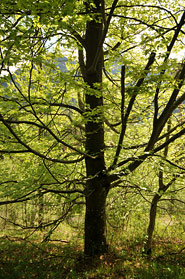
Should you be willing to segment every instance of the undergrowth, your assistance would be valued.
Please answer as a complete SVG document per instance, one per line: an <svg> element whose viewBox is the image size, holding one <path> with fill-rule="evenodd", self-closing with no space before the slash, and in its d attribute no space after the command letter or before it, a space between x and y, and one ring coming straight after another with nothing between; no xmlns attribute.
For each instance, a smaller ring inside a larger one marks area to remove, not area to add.
<svg viewBox="0 0 185 279"><path fill-rule="evenodd" d="M0 239L0 279L20 279L25 278L30 279L34 278L47 279L71 279L76 278L83 279L87 278L134 279L185 279L185 248L182 241L175 239L169 241L166 239L155 239L155 249L150 258L143 254L143 242L138 240L126 241L116 246L112 245L108 254L102 255L93 259L89 258L83 256L82 245L72 242L62 242L56 241L41 243L40 240L33 239L29 240L19 236L15 237L11 236L2 236Z"/></svg>
<svg viewBox="0 0 185 279"><path fill-rule="evenodd" d="M144 223L140 222L140 227L137 225L137 230L132 227L118 228L114 229L109 226L107 238L110 245L108 253L95 258L88 258L83 256L83 227L81 226L77 229L64 222L53 233L48 242L43 242L49 232L45 230L33 232L11 227L8 227L0 232L0 279L32 279L36 278L41 279L99 279L103 278L112 279L185 279L185 244L184 239L185 235L177 225L168 227L169 232L166 234L166 228L162 224L157 230L153 238L152 253L149 257L143 253L145 244ZM174 232L176 226L176 234Z"/></svg>

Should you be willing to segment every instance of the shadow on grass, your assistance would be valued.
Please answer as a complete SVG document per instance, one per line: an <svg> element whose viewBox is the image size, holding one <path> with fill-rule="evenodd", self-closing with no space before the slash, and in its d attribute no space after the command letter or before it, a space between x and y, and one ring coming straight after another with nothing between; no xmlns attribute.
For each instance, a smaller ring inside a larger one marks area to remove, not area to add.
<svg viewBox="0 0 185 279"><path fill-rule="evenodd" d="M80 252L74 248L68 246L70 245L48 243L42 244L36 244L32 242L24 241L17 238L16 241L11 239L11 240L4 239L0 241L0 279L5 279L37 278L41 279L54 278L70 278L69 276L72 271L74 265L77 257L79 257Z"/></svg>
<svg viewBox="0 0 185 279"><path fill-rule="evenodd" d="M184 279L185 277L185 271L183 267L176 265L162 264L162 265L157 262L153 262L151 265L145 268L136 268L134 271L133 277L130 278L145 279Z"/></svg>
<svg viewBox="0 0 185 279"><path fill-rule="evenodd" d="M94 278L99 279L103 278L116 279L185 279L184 259L184 255L175 255L172 257L165 255L161 257L154 257L150 259L142 256L142 253L137 252L132 248L124 253L113 251L106 255L103 255L95 259L83 257L82 250L74 246L70 246L69 243L49 243L41 244L31 241L25 241L20 238L7 238L5 237L0 239L0 279L20 279L24 278L29 279L37 278L42 279L72 279L76 278L83 279Z"/></svg>

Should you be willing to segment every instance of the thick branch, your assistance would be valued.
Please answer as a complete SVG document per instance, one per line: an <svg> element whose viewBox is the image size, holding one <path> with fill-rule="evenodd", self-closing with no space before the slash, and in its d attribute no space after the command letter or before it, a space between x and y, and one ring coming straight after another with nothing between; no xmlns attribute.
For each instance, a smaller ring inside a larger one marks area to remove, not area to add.
<svg viewBox="0 0 185 279"><path fill-rule="evenodd" d="M175 101L179 93L179 92L183 85L185 76L185 63L182 68L181 72L177 81L178 83L177 87L174 89L168 102L166 106L158 119L155 120L155 126L153 126L153 130L150 139L146 148L145 151L148 151L152 149L157 140L165 125L167 121L171 115L173 111L179 104L179 100L178 99L176 103ZM184 101L185 95L184 93L180 98L181 101Z"/></svg>
<svg viewBox="0 0 185 279"><path fill-rule="evenodd" d="M173 37L170 43L167 47L167 49L166 56L165 56L163 64L165 64L165 63L168 59L176 41L183 25L185 24L185 12L184 12L179 23L178 25L177 23L177 27L176 29ZM161 83L161 81L160 81L156 89L155 97L154 98L154 114L153 127L155 127L157 125L158 111L159 110L158 105L158 99ZM159 76L161 77L165 73L166 69L164 69L160 72Z"/></svg>
<svg viewBox="0 0 185 279"><path fill-rule="evenodd" d="M122 95L122 101L121 108L122 114L121 118L122 122L122 126L118 143L116 152L113 163L112 164L109 169L110 170L114 168L114 167L117 163L118 159L122 146L123 140L125 135L127 124L128 119L133 106L137 95L138 90L143 83L148 71L155 60L155 54L153 51L150 55L149 59L146 66L144 70L144 76L138 80L135 87L133 89L133 95L131 98L126 111L125 114L126 115L123 115L124 111L123 110L124 103L125 85L124 87L125 71L123 67L122 70L122 79L121 77L122 83L121 93Z"/></svg>
<svg viewBox="0 0 185 279"><path fill-rule="evenodd" d="M84 191L79 189L65 190L58 190L43 188L42 186L42 189L46 191L43 192L43 194L48 193L63 194L72 194L77 193L84 194Z"/></svg>

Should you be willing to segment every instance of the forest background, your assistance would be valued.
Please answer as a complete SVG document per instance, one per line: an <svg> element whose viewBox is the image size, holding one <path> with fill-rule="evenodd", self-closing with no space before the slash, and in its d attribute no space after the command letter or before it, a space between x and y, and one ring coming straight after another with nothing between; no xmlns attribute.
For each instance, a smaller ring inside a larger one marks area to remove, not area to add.
<svg viewBox="0 0 185 279"><path fill-rule="evenodd" d="M31 254L29 261L34 259L34 253L40 249L47 254L49 246L54 258L55 250L62 252L64 264L48 264L44 261L42 272L49 267L48 278L65 278L78 278L79 266L84 278L138 278L156 278L162 274L167 278L184 278L184 234L185 230L184 213L185 196L184 175L184 139L185 129L184 106L185 96L184 87L185 71L184 56L185 13L183 1L105 1L101 0L73 1L45 1L2 0L0 6L0 55L1 59L0 72L1 76L0 97L0 204L2 252L2 276L9 274L9 265L13 264L15 272L23 274L22 264L17 264L16 255L20 248L37 243L37 250L29 250ZM172 257L165 267L157 262L165 257L164 253ZM64 262L66 246L76 251L68 253L69 262ZM14 251L11 257L6 258L4 253L6 249ZM91 271L83 269L96 261ZM27 275L33 276L33 270L28 268ZM96 267L99 260L102 264L100 268ZM76 263L76 253L81 255ZM55 247L48 244L55 241ZM57 247L58 240L62 243ZM74 260L70 253L75 255Z"/></svg>

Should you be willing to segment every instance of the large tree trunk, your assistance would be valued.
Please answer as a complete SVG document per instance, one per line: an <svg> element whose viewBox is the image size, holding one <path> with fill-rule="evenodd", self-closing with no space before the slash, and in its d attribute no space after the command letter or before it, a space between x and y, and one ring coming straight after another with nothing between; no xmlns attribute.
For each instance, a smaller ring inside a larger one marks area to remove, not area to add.
<svg viewBox="0 0 185 279"><path fill-rule="evenodd" d="M89 195L87 192L86 199L86 205L85 228L85 245L84 250L85 254L89 256L98 255L105 253L107 251L106 234L105 236L106 226L106 219L105 210L106 200L107 194L108 192L104 186L98 183L98 181L94 181L95 185L95 187L92 187L92 191L89 192ZM90 186L89 189L90 191Z"/></svg>
<svg viewBox="0 0 185 279"><path fill-rule="evenodd" d="M99 17L101 13L100 6L100 1L95 1L97 12L97 18L87 22L85 41L86 45L86 69L84 78L90 89L90 91L87 90L85 98L86 102L86 112L89 116L86 119L86 124L85 128L86 136L86 153L93 158L86 157L86 172L89 179L87 183L86 192L86 205L85 228L85 245L84 250L85 254L90 256L105 253L107 248L105 233L106 222L105 211L106 199L108 192L109 186L106 182L104 151L104 136L103 113L101 110L103 106L103 99L101 89L103 62L103 55L102 42L103 26L100 18Z"/></svg>

